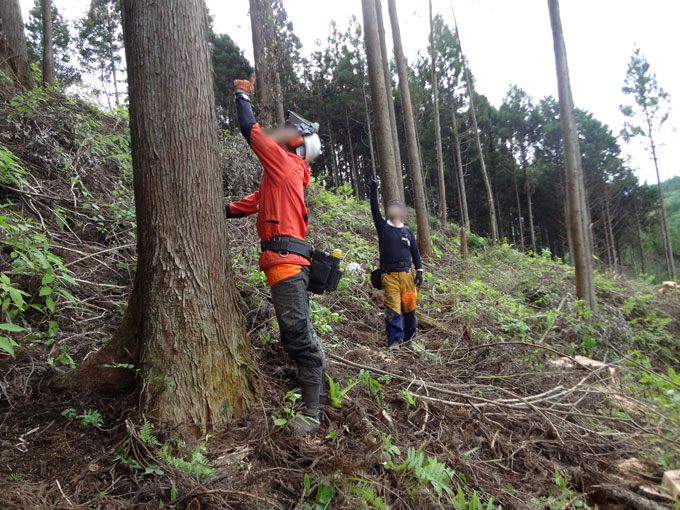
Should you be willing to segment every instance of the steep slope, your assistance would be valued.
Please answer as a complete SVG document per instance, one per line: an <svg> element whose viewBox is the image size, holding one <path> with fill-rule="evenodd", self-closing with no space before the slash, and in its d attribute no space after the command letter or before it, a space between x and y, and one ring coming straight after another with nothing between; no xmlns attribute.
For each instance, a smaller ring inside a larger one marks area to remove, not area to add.
<svg viewBox="0 0 680 510"><path fill-rule="evenodd" d="M435 257L426 262L426 281L420 293L421 331L409 349L394 353L384 350L380 295L369 286L367 275L378 255L367 204L352 199L350 189L326 190L313 182L308 194L311 216L310 238L327 250L342 248L346 272L337 293L311 299L314 324L329 353L331 379L347 393L335 395L341 407L324 407L319 436L302 442L287 435L284 425L295 411L294 370L280 345L266 282L256 266L258 247L253 218L229 222L237 286L267 391L254 413L196 445L187 445L170 431L157 431L136 410L134 396L105 395L95 389L63 390L52 381L87 359L113 333L125 304L135 266L130 157L125 113L105 114L86 102L39 90L23 94L5 85L0 87L0 191L4 198L0 219L4 345L16 354L0 360L2 377L0 474L4 508L460 508L587 508L649 508L670 507L664 495L653 492L664 468L678 466L680 378L672 369L680 358L680 292L659 293L653 285L608 274L596 276L599 310L593 314L574 299L572 269L545 255L529 258L506 244L497 246L470 234L470 258L461 261L457 228L451 225L434 229ZM235 198L256 188L260 169L240 137L224 135L222 147L225 164L225 194Z"/></svg>

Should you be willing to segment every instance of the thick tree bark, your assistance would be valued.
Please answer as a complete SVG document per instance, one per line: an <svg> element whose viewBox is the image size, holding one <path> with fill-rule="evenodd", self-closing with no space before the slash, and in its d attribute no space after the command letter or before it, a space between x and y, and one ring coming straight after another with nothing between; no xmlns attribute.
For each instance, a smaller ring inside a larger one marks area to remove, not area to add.
<svg viewBox="0 0 680 510"><path fill-rule="evenodd" d="M373 108L376 136L377 149L380 166L380 172L384 205L390 200L400 200L401 196L395 165L392 131L385 85L385 81L378 29L375 0L362 0L362 5L364 24L364 32L369 79Z"/></svg>
<svg viewBox="0 0 680 510"><path fill-rule="evenodd" d="M255 367L232 282L217 149L217 128L208 37L207 13L202 0L161 0L154 2L122 0L123 24L129 81L130 114L135 200L138 230L138 265L128 309L114 338L81 373L100 382L116 382L118 373L127 371L100 367L104 362L129 360L141 366L141 411L168 427L177 428L185 434L201 435L216 428L226 420L245 413L256 391Z"/></svg>
<svg viewBox="0 0 680 510"><path fill-rule="evenodd" d="M53 49L52 22L52 11L51 0L41 0L42 28L42 46L43 50L42 69L42 75L43 85L47 86L51 84L55 81L55 69Z"/></svg>
<svg viewBox="0 0 680 510"><path fill-rule="evenodd" d="M405 202L405 195L403 174L400 147L398 137L395 108L392 87L391 74L389 65L390 59L387 50L381 0L375 0L376 4L376 14L378 25L378 30L380 41L380 46L382 57L383 73L385 80L385 86L388 104L392 135L393 150L395 159L395 167L397 174L401 202Z"/></svg>
<svg viewBox="0 0 680 510"><path fill-rule="evenodd" d="M388 0L388 4L393 38L393 42L398 75L404 125L413 197L416 213L418 246L422 256L430 257L432 253L428 210L425 195L415 123L410 93L406 60L404 56L396 4L396 0Z"/></svg>
<svg viewBox="0 0 680 510"><path fill-rule="evenodd" d="M570 83L565 41L562 29L558 0L548 0L553 37L559 95L560 119L565 166L567 212L566 216L572 262L575 268L576 290L577 296L585 302L591 309L595 309L596 303L592 265L591 238L589 227L589 217L586 204L585 190L577 128L574 113L574 106Z"/></svg>
<svg viewBox="0 0 680 510"><path fill-rule="evenodd" d="M458 184L460 205L461 209L461 219L463 226L467 229L469 229L469 218L463 165L460 139L458 131L457 116L457 111L455 99L453 91L451 91L452 128L457 171Z"/></svg>
<svg viewBox="0 0 680 510"><path fill-rule="evenodd" d="M434 123L436 154L437 164L438 186L438 216L441 222L446 223L447 215L446 191L445 178L443 164L443 157L441 135L439 106L438 91L438 81L436 69L436 55L434 35L433 16L432 1L430 0L429 5L430 39L431 68L432 90L434 113Z"/></svg>
<svg viewBox="0 0 680 510"><path fill-rule="evenodd" d="M271 0L250 0L250 12L252 32L255 71L257 79L255 94L258 121L265 127L271 127L283 121L283 107L282 103L280 79L277 69L275 54L275 32L273 8Z"/></svg>
<svg viewBox="0 0 680 510"><path fill-rule="evenodd" d="M19 0L0 0L0 70L26 88L33 88L35 84L27 54L27 46Z"/></svg>

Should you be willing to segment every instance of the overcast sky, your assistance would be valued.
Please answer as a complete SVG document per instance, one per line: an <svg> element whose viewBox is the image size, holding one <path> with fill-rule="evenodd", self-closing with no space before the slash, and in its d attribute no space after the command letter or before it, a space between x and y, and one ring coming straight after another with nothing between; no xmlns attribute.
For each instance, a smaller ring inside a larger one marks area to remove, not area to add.
<svg viewBox="0 0 680 510"><path fill-rule="evenodd" d="M671 102L677 104L659 137L659 157L662 180L680 174L680 28L680 0L562 0L561 7L575 104L580 108L591 111L617 134L624 124L618 105L628 101L621 92L629 58L635 43L642 49L663 88L671 94ZM455 6L463 47L477 80L477 91L487 96L494 105L499 106L510 85L516 83L535 98L557 94L553 48L546 0L433 0L434 11L443 15L446 22L452 24L451 2ZM326 41L330 21L335 20L342 31L353 13L362 20L360 0L283 0L306 55L315 49L317 40ZM247 57L252 61L252 43L247 1L205 0L215 19L215 31L228 33L244 50ZM410 59L427 49L428 26L428 0L397 0L406 55ZM647 153L638 142L628 145L622 142L624 154L631 154L631 164L642 181L655 182L654 169ZM87 7L87 1L54 0L55 5L70 19L81 16ZM33 0L21 0L25 18ZM387 0L383 0L384 15L388 29ZM388 32L388 46L391 50L391 36Z"/></svg>

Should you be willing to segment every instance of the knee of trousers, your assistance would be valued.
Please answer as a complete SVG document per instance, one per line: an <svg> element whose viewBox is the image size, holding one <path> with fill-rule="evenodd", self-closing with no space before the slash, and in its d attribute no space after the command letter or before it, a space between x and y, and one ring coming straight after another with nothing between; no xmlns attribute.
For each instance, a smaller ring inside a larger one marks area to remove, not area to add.
<svg viewBox="0 0 680 510"><path fill-rule="evenodd" d="M325 371L323 367L311 367L298 364L298 379L301 385L320 385Z"/></svg>

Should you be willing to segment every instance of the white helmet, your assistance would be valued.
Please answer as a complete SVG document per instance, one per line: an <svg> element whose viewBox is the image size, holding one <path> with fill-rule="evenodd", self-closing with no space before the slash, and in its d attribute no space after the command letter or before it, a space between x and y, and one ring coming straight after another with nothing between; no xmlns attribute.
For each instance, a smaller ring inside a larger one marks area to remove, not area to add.
<svg viewBox="0 0 680 510"><path fill-rule="evenodd" d="M321 140L317 133L310 133L312 134L303 135L303 143L295 149L297 154L308 162L310 162L317 158L321 153Z"/></svg>
<svg viewBox="0 0 680 510"><path fill-rule="evenodd" d="M302 143L295 147L296 153L308 162L310 162L317 158L321 153L321 141L318 135L319 124L308 121L292 111L289 111L286 120L286 124L295 126L299 131L302 138Z"/></svg>

